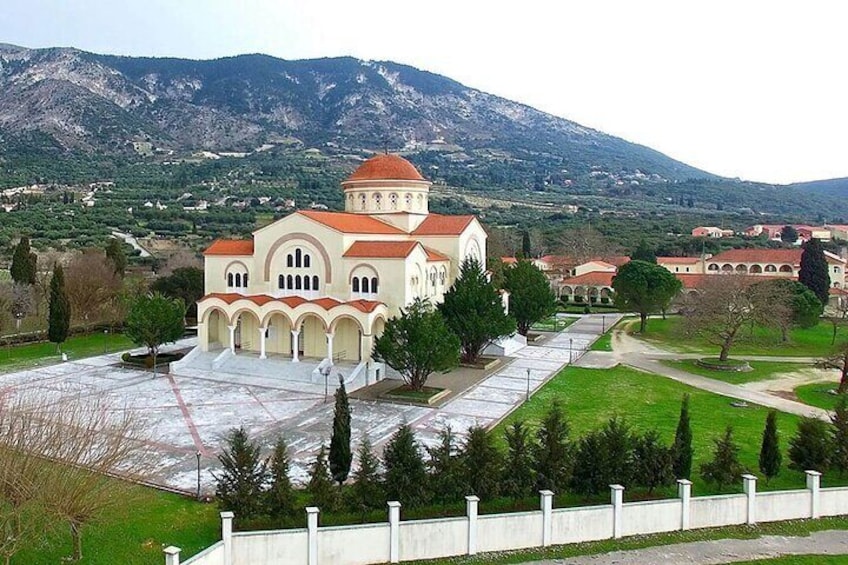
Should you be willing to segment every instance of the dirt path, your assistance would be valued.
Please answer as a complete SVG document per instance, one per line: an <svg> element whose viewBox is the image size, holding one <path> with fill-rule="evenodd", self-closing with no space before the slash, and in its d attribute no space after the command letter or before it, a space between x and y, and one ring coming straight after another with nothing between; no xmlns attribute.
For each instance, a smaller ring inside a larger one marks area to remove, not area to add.
<svg viewBox="0 0 848 565"><path fill-rule="evenodd" d="M848 555L848 532L839 530L829 530L813 533L808 537L765 536L755 539L742 540L734 539L694 542L603 554L532 562L524 565L685 565L713 565L779 557L787 555Z"/></svg>

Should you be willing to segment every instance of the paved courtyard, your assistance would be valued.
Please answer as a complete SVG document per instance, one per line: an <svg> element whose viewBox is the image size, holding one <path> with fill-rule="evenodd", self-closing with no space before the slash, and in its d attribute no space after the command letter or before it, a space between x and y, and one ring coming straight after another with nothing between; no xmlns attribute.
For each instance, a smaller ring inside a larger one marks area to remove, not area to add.
<svg viewBox="0 0 848 565"><path fill-rule="evenodd" d="M146 478L151 483L192 493L196 487L197 456L200 452L201 487L204 492L214 491L212 472L218 467L216 455L221 449L224 437L231 428L243 426L266 446L270 446L279 434L284 434L290 446L293 480L304 481L311 461L323 441L328 444L332 425L332 397L325 403L323 385L269 378L249 377L218 372L160 375L155 377L149 372L118 367L119 354L111 354L18 372L0 375L0 385L7 394L27 389L56 403L77 396L107 398L111 409L131 411L140 423L140 435L146 446L145 460L156 463ZM615 323L618 317L607 315L603 321L598 315L584 317L542 344L527 346L516 353L512 361L440 408L419 407L377 401L351 400L354 443L366 433L379 449L402 422L410 423L423 443L434 444L439 431L449 424L461 436L472 426L491 426L507 415L526 398L528 385L533 392L571 360L575 362L602 331ZM178 347L187 347L192 342L181 342Z"/></svg>

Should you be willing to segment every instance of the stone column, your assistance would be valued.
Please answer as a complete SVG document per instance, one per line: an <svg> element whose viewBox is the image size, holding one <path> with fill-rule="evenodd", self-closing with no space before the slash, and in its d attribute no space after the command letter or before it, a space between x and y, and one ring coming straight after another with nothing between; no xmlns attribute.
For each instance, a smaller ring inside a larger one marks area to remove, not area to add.
<svg viewBox="0 0 848 565"><path fill-rule="evenodd" d="M230 511L220 512L220 516L222 521L222 538L224 549L224 565L232 565L232 558L233 554L232 543L232 526L234 515L234 513Z"/></svg>
<svg viewBox="0 0 848 565"><path fill-rule="evenodd" d="M174 546L169 546L164 549L165 559L165 565L180 565L180 555L181 549Z"/></svg>
<svg viewBox="0 0 848 565"><path fill-rule="evenodd" d="M267 359L266 350L266 333L268 329L267 327L259 327L260 341L260 359Z"/></svg>
<svg viewBox="0 0 848 565"><path fill-rule="evenodd" d="M753 525L751 524L756 524L756 487L757 477L751 474L744 474L742 476L744 483L744 492L747 497L747 513L746 524Z"/></svg>
<svg viewBox="0 0 848 565"><path fill-rule="evenodd" d="M613 538L616 539L622 537L623 527L622 521L623 505L623 495L624 487L621 485L616 484L610 485L611 493L611 503L613 507Z"/></svg>
<svg viewBox="0 0 848 565"><path fill-rule="evenodd" d="M360 360L365 361L371 358L372 351L373 347L373 334L362 334L360 341Z"/></svg>
<svg viewBox="0 0 848 565"><path fill-rule="evenodd" d="M329 332L325 334L327 339L327 358L332 364L333 358L333 343L334 333Z"/></svg>
<svg viewBox="0 0 848 565"><path fill-rule="evenodd" d="M806 478L806 484L807 488L810 492L810 518L820 518L820 481L821 473L814 470L805 470Z"/></svg>
<svg viewBox="0 0 848 565"><path fill-rule="evenodd" d="M543 518L542 525L542 546L546 547L551 544L552 530L552 502L554 494L551 490L540 490L540 504Z"/></svg>
<svg viewBox="0 0 848 565"><path fill-rule="evenodd" d="M226 327L228 327L229 333L229 347L233 355L235 355L235 335L236 325L230 325Z"/></svg>
<svg viewBox="0 0 848 565"><path fill-rule="evenodd" d="M465 497L466 503L468 524L467 541L467 555L475 555L477 552L477 526L479 497L473 495Z"/></svg>
<svg viewBox="0 0 848 565"><path fill-rule="evenodd" d="M389 516L390 536L389 559L389 563L399 563L399 539L400 513L401 503L397 501L387 501Z"/></svg>
<svg viewBox="0 0 848 565"><path fill-rule="evenodd" d="M307 561L308 565L318 565L318 524L319 508L315 507L306 507L307 517L307 545Z"/></svg>
<svg viewBox="0 0 848 565"><path fill-rule="evenodd" d="M300 330L291 330L292 340L292 362L295 363L299 362L298 354L298 349L299 345L298 341Z"/></svg>
<svg viewBox="0 0 848 565"><path fill-rule="evenodd" d="M681 512L680 529L684 531L690 529L690 511L691 489L692 482L686 479L680 479L677 481L678 485L678 495L681 501Z"/></svg>

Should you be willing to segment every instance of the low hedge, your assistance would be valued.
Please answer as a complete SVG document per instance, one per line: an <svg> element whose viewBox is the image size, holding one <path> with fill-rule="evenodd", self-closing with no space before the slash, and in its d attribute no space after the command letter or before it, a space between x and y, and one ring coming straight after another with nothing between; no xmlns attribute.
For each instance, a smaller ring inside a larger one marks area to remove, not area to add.
<svg viewBox="0 0 848 565"><path fill-rule="evenodd" d="M696 364L704 368L717 371L740 372L752 371L752 368L747 361L731 359L724 361L717 358L702 358L697 360L696 359Z"/></svg>

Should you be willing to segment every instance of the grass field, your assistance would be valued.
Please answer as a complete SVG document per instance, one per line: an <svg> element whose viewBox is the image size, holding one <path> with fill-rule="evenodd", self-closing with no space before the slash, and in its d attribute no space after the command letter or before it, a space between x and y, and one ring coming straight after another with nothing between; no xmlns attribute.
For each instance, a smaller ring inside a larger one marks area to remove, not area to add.
<svg viewBox="0 0 848 565"><path fill-rule="evenodd" d="M162 549L170 545L180 546L184 558L192 555L214 543L220 538L219 515L217 505L199 503L189 499L143 487L133 487L129 502L111 510L100 522L86 526L83 531L82 540L83 559L77 563L81 565L161 565L164 561ZM63 524L55 531L51 531L35 546L17 555L12 561L12 565L53 565L64 562L63 558L71 554L71 538Z"/></svg>
<svg viewBox="0 0 848 565"><path fill-rule="evenodd" d="M594 342L590 348L591 351L599 351L612 352L612 332L611 330L601 336Z"/></svg>
<svg viewBox="0 0 848 565"><path fill-rule="evenodd" d="M52 364L60 361L61 356L57 351L56 344L48 342L34 343L0 348L0 372L7 372L35 366ZM98 355L105 353L129 349L135 346L124 334L110 333L98 333L88 335L71 337L62 345L62 351L66 353L71 360Z"/></svg>
<svg viewBox="0 0 848 565"><path fill-rule="evenodd" d="M777 362L753 361L749 363L753 370L745 372L727 371L714 370L698 365L695 360L680 360L678 361L661 361L665 365L691 373L733 384L741 384L770 379L782 374L794 372L809 367L809 365L795 363Z"/></svg>
<svg viewBox="0 0 848 565"><path fill-rule="evenodd" d="M810 329L797 328L790 331L789 342L781 343L779 330L759 326L743 329L737 343L731 348L731 356L755 355L821 357L831 353L832 326L828 323L823 322ZM678 316L671 316L664 320L655 317L648 320L646 333L639 337L668 349L683 352L702 352L717 355L719 348L709 343L701 337L685 335L682 318ZM848 338L848 330L842 327L837 335L837 344ZM638 331L638 325L629 324L628 331Z"/></svg>
<svg viewBox="0 0 848 565"><path fill-rule="evenodd" d="M809 405L829 410L834 409L840 396L838 396L829 392L837 388L838 384L834 382L827 382L823 383L813 383L800 386L793 390L799 401Z"/></svg>
<svg viewBox="0 0 848 565"><path fill-rule="evenodd" d="M673 438L683 394L689 393L691 398L691 417L694 439L694 459L693 470L694 494L701 495L714 492L702 480L697 472L699 465L712 457L713 439L720 435L728 424L733 426L735 439L740 447L740 460L751 472L758 473L758 456L767 409L757 406L737 408L731 406L731 399L689 387L672 380L619 366L610 370L587 369L571 367L566 368L496 428L495 433L501 442L504 427L514 420L526 420L534 427L554 400L559 399L566 411L572 430L572 437L577 437L601 426L613 415L624 417L633 428L641 430L656 428L666 442L670 443ZM804 474L785 468L788 459L784 456L784 469L768 486L761 482L760 488L778 489L801 488L805 485ZM778 419L782 447L785 451L788 439L794 434L798 416L782 413ZM823 484L832 483L831 477L826 476ZM741 490L741 481L737 490Z"/></svg>
<svg viewBox="0 0 848 565"><path fill-rule="evenodd" d="M561 331L576 321L579 318L571 317L563 317L557 318L555 314L532 325L530 330L537 331Z"/></svg>

